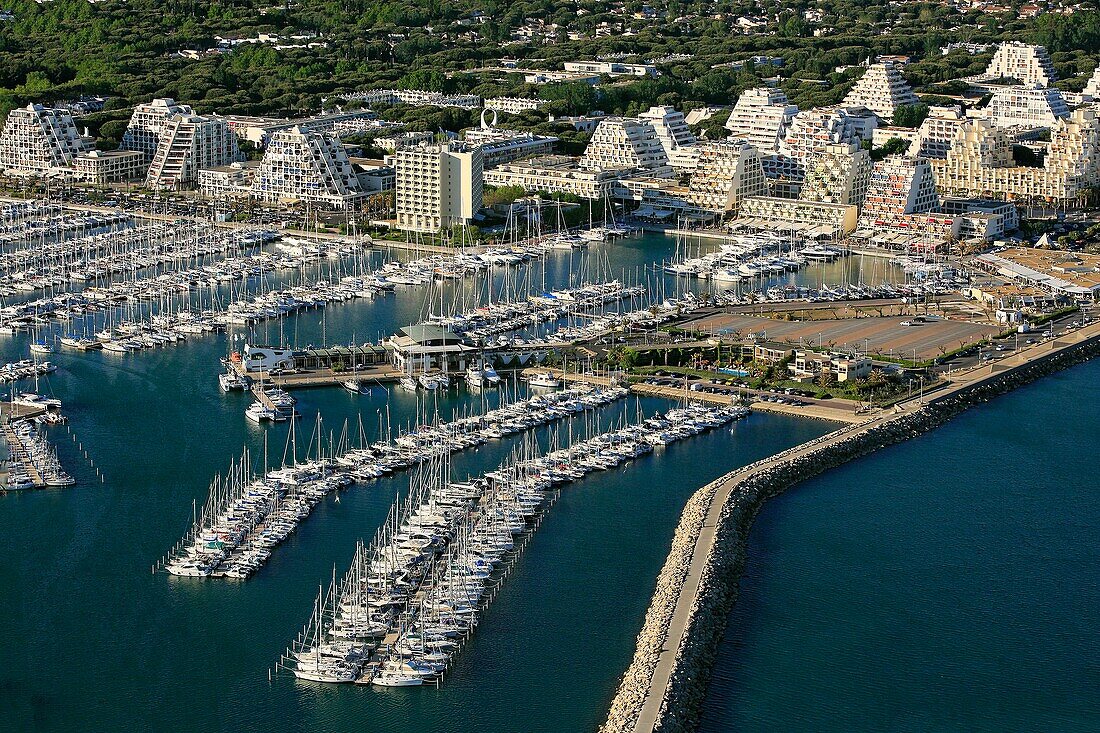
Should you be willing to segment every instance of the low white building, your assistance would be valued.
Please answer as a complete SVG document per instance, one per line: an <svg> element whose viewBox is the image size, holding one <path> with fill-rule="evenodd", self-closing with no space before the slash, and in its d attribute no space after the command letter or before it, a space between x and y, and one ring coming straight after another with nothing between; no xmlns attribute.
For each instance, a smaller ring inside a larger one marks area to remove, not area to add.
<svg viewBox="0 0 1100 733"><path fill-rule="evenodd" d="M73 162L73 171L76 179L86 183L105 184L138 180L145 178L146 166L143 155L137 151L116 150L110 151L93 150L76 157Z"/></svg>
<svg viewBox="0 0 1100 733"><path fill-rule="evenodd" d="M527 111L536 111L547 104L548 101L534 98L504 97L486 98L484 104L486 109L512 114L520 114Z"/></svg>
<svg viewBox="0 0 1100 733"><path fill-rule="evenodd" d="M568 193L582 198L596 200L606 197L612 185L623 176L625 172L618 170L595 170L578 167L576 159L565 156L546 156L502 164L494 168L484 169L484 183L497 187L518 186L530 192Z"/></svg>
<svg viewBox="0 0 1100 733"><path fill-rule="evenodd" d="M576 62L564 62L563 67L566 72L578 74L596 74L612 76L635 76L642 77L646 76L655 77L659 74L656 67L650 64L633 64L610 61L580 61Z"/></svg>

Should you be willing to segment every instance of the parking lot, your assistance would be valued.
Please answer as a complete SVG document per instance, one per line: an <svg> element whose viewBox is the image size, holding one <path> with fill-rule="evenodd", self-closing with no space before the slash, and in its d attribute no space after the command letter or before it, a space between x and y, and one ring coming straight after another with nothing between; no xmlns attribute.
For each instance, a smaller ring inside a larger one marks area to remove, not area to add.
<svg viewBox="0 0 1100 733"><path fill-rule="evenodd" d="M742 336L761 334L768 340L805 345L809 347L862 351L918 361L929 360L979 340L998 334L1003 328L985 324L954 320L938 320L916 323L913 317L871 317L836 320L788 321L744 315L721 313L683 324L685 328L723 335L738 333ZM901 325L907 321L913 325Z"/></svg>

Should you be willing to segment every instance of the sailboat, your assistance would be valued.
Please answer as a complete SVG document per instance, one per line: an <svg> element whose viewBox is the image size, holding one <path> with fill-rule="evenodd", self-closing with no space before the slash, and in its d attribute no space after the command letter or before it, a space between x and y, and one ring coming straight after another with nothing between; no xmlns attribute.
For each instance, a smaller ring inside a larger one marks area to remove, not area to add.
<svg viewBox="0 0 1100 733"><path fill-rule="evenodd" d="M30 351L34 354L50 354L54 352L54 347L53 343L39 336L36 328L36 337L30 344Z"/></svg>

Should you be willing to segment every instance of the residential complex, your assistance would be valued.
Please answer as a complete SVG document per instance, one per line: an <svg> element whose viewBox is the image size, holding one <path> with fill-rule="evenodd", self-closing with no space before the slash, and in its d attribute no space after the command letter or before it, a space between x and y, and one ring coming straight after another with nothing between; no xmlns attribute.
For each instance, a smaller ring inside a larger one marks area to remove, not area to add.
<svg viewBox="0 0 1100 733"><path fill-rule="evenodd" d="M856 125L843 108L825 107L800 111L793 119L779 147L779 153L804 163L823 152L827 145L839 143L849 143L860 140L860 134Z"/></svg>
<svg viewBox="0 0 1100 733"><path fill-rule="evenodd" d="M895 155L887 157L874 166L871 176L870 185L861 211L859 226L865 232L864 236L887 233L924 237L932 244L940 242L953 233L951 217L935 213L939 205L938 196L931 166L927 160L912 156Z"/></svg>
<svg viewBox="0 0 1100 733"><path fill-rule="evenodd" d="M395 153L396 180L396 226L403 230L427 233L437 233L452 226L470 223L482 206L483 174L483 153L479 146L454 141L442 144L426 144L418 147L401 150Z"/></svg>
<svg viewBox="0 0 1100 733"><path fill-rule="evenodd" d="M329 134L305 131L295 127L273 133L261 163L251 183L250 192L255 199L270 203L298 202L321 205L336 209L349 208L365 196L355 172L339 139Z"/></svg>
<svg viewBox="0 0 1100 733"><path fill-rule="evenodd" d="M857 226L858 208L854 205L774 197L753 196L745 198L740 206L737 224L745 228L772 231L777 229L799 231L808 236L822 236L830 239L851 233Z"/></svg>
<svg viewBox="0 0 1100 733"><path fill-rule="evenodd" d="M985 73L986 79L1016 78L1022 85L1048 87L1052 86L1058 78L1047 50L1042 46L1032 45L1013 41L1002 43L997 49Z"/></svg>
<svg viewBox="0 0 1100 733"><path fill-rule="evenodd" d="M519 186L530 192L540 191L571 194L586 199L602 199L607 195L612 184L620 178L620 171L585 169L577 166L576 159L565 156L545 156L500 165L494 168L486 168L484 172L484 183L495 186Z"/></svg>
<svg viewBox="0 0 1100 733"><path fill-rule="evenodd" d="M993 126L989 121L979 119L968 121L961 129L953 147L944 161L933 161L937 186L942 195L976 196L1006 200L1039 201L1068 205L1074 203L1090 189L1100 183L1100 127L1095 110L1082 108L1074 111L1069 118L1058 120L1051 129L1051 139L1041 167L1016 165L1013 155L1013 139L1007 131Z"/></svg>
<svg viewBox="0 0 1100 733"><path fill-rule="evenodd" d="M647 122L636 118L609 117L602 120L595 130L579 163L580 167L591 170L636 169L660 170L669 168L669 160L653 126Z"/></svg>
<svg viewBox="0 0 1100 733"><path fill-rule="evenodd" d="M872 169L872 163L869 152L853 144L836 143L827 145L822 153L814 157L806 167L805 177L800 194L801 200L847 205L862 206L869 187Z"/></svg>
<svg viewBox="0 0 1100 733"><path fill-rule="evenodd" d="M766 191L766 182L759 152L752 146L742 141L727 142L705 142L700 144L698 165L690 180L689 195L691 202L703 210L722 214L736 209L745 197L761 195Z"/></svg>
<svg viewBox="0 0 1100 733"><path fill-rule="evenodd" d="M69 111L45 107L38 104L31 104L25 107L14 109L9 112L0 138L0 171L46 174L71 167L77 157L92 150L93 145L91 140L81 135Z"/></svg>
<svg viewBox="0 0 1100 733"><path fill-rule="evenodd" d="M72 166L75 179L86 183L103 185L111 183L132 181L144 179L146 167L143 155L137 151L116 150L112 151L91 150L76 157L73 161Z"/></svg>
<svg viewBox="0 0 1100 733"><path fill-rule="evenodd" d="M478 95L462 94L447 95L440 92L402 89L380 89L343 95L350 99L360 100L369 105L394 105L403 104L413 106L453 107L457 108L472 109L480 108L483 104L481 99Z"/></svg>
<svg viewBox="0 0 1100 733"><path fill-rule="evenodd" d="M580 61L578 62L564 62L563 67L566 72L576 74L598 74L612 76L658 76L655 66L648 64L634 64L606 61Z"/></svg>
<svg viewBox="0 0 1100 733"><path fill-rule="evenodd" d="M799 112L797 105L790 104L786 96L781 90L763 87L746 90L741 93L726 124L726 128L730 133L730 137L746 141L763 153L778 152L780 144L793 120Z"/></svg>
<svg viewBox="0 0 1100 733"><path fill-rule="evenodd" d="M899 106L917 104L919 100L902 76L898 66L891 62L872 64L843 100L843 106L863 106L885 121L891 120Z"/></svg>
<svg viewBox="0 0 1100 733"><path fill-rule="evenodd" d="M1069 109L1060 92L1053 88L1014 86L997 89L987 108L987 113L994 127L1017 128L1050 128L1059 120L1069 116Z"/></svg>
<svg viewBox="0 0 1100 733"><path fill-rule="evenodd" d="M542 136L527 132L501 129L489 126L483 122L483 126L465 131L464 138L468 143L480 145L483 155L483 167L487 169L506 163L528 157L551 154L558 138L551 136Z"/></svg>

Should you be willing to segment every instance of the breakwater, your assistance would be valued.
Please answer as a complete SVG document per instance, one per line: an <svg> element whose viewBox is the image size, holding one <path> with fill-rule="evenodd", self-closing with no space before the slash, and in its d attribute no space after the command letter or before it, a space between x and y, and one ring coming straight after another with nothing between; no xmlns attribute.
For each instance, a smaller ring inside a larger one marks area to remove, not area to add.
<svg viewBox="0 0 1100 733"><path fill-rule="evenodd" d="M746 560L745 547L749 529L764 502L797 483L880 448L909 439L937 427L974 404L980 403L1044 376L1100 354L1100 326L1093 325L1062 340L1036 346L1013 359L961 375L924 405L914 401L898 407L897 412L850 426L735 471L701 488L687 503L637 641L635 655L620 684L602 731L606 733L637 731L669 733L695 730L718 644L737 595Z"/></svg>

